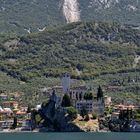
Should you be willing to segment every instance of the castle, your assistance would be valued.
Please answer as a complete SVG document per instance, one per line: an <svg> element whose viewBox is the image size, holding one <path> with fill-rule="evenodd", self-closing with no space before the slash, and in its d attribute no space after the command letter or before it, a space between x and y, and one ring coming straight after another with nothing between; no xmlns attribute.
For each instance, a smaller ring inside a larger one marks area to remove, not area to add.
<svg viewBox="0 0 140 140"><path fill-rule="evenodd" d="M84 85L73 87L71 87L71 80L70 75L66 74L64 74L62 78L62 81L63 93L68 95L71 99L74 107L80 112L83 108L85 108L89 114L95 113L99 116L100 116L104 115L105 103L105 99L107 98L104 98L103 93L100 86L98 89L98 91L96 95L92 95L94 94L90 93L91 98L90 96L90 98L86 98L88 92L89 92L86 86Z"/></svg>

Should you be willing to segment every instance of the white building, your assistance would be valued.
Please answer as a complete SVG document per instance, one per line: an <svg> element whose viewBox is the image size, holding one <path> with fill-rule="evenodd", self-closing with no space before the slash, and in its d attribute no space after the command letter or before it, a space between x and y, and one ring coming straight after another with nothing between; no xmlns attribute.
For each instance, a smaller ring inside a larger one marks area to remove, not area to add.
<svg viewBox="0 0 140 140"><path fill-rule="evenodd" d="M89 114L95 113L99 116L104 115L104 107L105 109L104 103L102 99L96 100L98 99L95 99L91 100L78 100L75 102L75 106L78 111L80 112L83 108L85 108Z"/></svg>
<svg viewBox="0 0 140 140"><path fill-rule="evenodd" d="M86 87L87 86L80 85L82 86L71 88L69 94L69 95L73 102L73 104L78 111L81 112L81 111L84 107L88 112L89 113L96 113L98 116L103 115L104 115L104 110L105 106L104 102L104 98L101 98L97 99L97 97L92 98L94 99L89 100L85 100L84 97L88 90Z"/></svg>
<svg viewBox="0 0 140 140"><path fill-rule="evenodd" d="M92 113L93 111L93 102L94 101L90 100L85 101L87 100L83 100L81 101L76 101L75 105L76 109L80 112L84 107L88 112L88 113Z"/></svg>
<svg viewBox="0 0 140 140"><path fill-rule="evenodd" d="M4 94L1 94L0 97L1 100L7 100L8 98L8 96Z"/></svg>

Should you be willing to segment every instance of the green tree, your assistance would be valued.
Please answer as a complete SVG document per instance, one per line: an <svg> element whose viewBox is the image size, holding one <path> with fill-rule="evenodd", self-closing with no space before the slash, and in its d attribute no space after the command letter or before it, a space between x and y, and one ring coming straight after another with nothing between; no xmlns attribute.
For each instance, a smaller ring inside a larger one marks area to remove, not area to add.
<svg viewBox="0 0 140 140"><path fill-rule="evenodd" d="M97 100L101 98L103 98L103 92L101 86L98 87L97 96Z"/></svg>
<svg viewBox="0 0 140 140"><path fill-rule="evenodd" d="M71 107L67 107L67 112L70 118L73 120L77 118L77 113L78 113L76 109L74 107L70 106Z"/></svg>
<svg viewBox="0 0 140 140"><path fill-rule="evenodd" d="M17 117L14 117L12 127L11 125L11 129L16 129L17 125Z"/></svg>
<svg viewBox="0 0 140 140"><path fill-rule="evenodd" d="M94 112L92 115L92 119L95 119L93 120L97 119L97 116Z"/></svg>
<svg viewBox="0 0 140 140"><path fill-rule="evenodd" d="M72 106L72 104L70 98L66 93L63 97L61 106L64 107L68 107Z"/></svg>
<svg viewBox="0 0 140 140"><path fill-rule="evenodd" d="M41 116L38 114L36 115L35 116L35 121L38 126L42 120Z"/></svg>
<svg viewBox="0 0 140 140"><path fill-rule="evenodd" d="M83 120L84 118L88 113L86 109L84 108L86 107L83 107L80 113L81 117L82 115Z"/></svg>
<svg viewBox="0 0 140 140"><path fill-rule="evenodd" d="M27 113L31 113L31 105L29 104L27 109Z"/></svg>
<svg viewBox="0 0 140 140"><path fill-rule="evenodd" d="M81 64L79 62L76 66L76 68L80 71L82 71L84 68L85 67Z"/></svg>
<svg viewBox="0 0 140 140"><path fill-rule="evenodd" d="M89 121L90 119L89 115L87 113L84 120L85 121Z"/></svg>
<svg viewBox="0 0 140 140"><path fill-rule="evenodd" d="M92 100L93 98L93 97L92 93L85 93L84 98L86 100Z"/></svg>

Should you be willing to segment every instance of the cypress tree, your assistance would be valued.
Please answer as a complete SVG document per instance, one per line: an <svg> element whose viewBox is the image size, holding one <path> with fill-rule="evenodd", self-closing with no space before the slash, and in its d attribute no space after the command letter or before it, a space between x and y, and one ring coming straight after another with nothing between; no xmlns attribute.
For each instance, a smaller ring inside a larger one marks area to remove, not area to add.
<svg viewBox="0 0 140 140"><path fill-rule="evenodd" d="M101 86L98 87L97 96L97 100L103 98L103 92Z"/></svg>
<svg viewBox="0 0 140 140"><path fill-rule="evenodd" d="M68 107L72 106L72 104L70 98L66 93L63 97L62 103L61 106L64 107Z"/></svg>

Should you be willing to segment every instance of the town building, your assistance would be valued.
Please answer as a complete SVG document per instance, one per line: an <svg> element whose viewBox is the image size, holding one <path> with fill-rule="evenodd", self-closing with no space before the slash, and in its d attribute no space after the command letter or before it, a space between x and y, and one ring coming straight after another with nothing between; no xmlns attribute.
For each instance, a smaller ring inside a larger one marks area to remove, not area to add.
<svg viewBox="0 0 140 140"><path fill-rule="evenodd" d="M3 101L8 99L8 96L5 94L1 94L0 96L0 100L2 100Z"/></svg>
<svg viewBox="0 0 140 140"><path fill-rule="evenodd" d="M18 108L18 104L19 105L17 101L6 101L2 102L2 107L9 108Z"/></svg>
<svg viewBox="0 0 140 140"><path fill-rule="evenodd" d="M11 118L13 113L13 111L9 108L4 108L0 107L0 121L6 120Z"/></svg>
<svg viewBox="0 0 140 140"><path fill-rule="evenodd" d="M90 100L85 100L84 98L80 100L79 98L77 101L77 98L74 104L75 107L80 113L82 109L85 108L89 114L95 113L99 116L105 115L104 114L104 107L105 109L104 102L104 101L101 97L100 99L94 98Z"/></svg>
<svg viewBox="0 0 140 140"><path fill-rule="evenodd" d="M0 128L5 129L7 129L11 127L13 123L13 120L3 120L5 121L0 121Z"/></svg>

